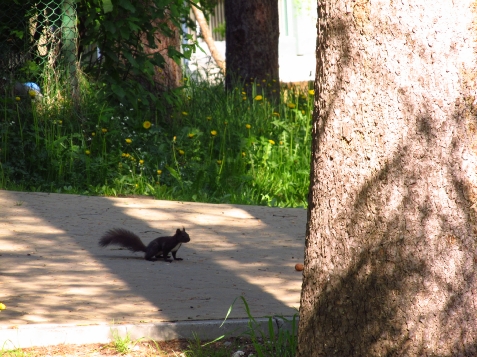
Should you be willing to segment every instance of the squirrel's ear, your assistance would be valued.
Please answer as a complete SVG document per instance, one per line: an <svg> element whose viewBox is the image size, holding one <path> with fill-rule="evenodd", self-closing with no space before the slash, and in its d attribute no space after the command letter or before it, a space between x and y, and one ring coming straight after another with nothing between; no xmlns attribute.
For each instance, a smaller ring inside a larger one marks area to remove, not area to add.
<svg viewBox="0 0 477 357"><path fill-rule="evenodd" d="M176 232L176 234L179 234L181 232L180 229L177 229Z"/></svg>
<svg viewBox="0 0 477 357"><path fill-rule="evenodd" d="M185 232L185 228L183 226L183 232Z"/></svg>

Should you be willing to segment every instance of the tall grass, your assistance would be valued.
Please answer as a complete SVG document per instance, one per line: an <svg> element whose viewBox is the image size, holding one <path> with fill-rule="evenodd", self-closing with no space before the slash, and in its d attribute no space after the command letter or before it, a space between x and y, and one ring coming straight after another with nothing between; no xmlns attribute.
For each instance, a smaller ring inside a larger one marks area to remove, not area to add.
<svg viewBox="0 0 477 357"><path fill-rule="evenodd" d="M291 357L295 356L297 347L298 321L298 313L295 313L290 319L282 316L268 316L265 330L261 323L255 319L251 313L248 303L244 297L240 296L234 300L227 313L222 325L225 323L233 308L237 300L240 299L244 305L245 310L248 318L248 325L246 330L242 333L250 343L254 351L253 355L260 357ZM227 337L227 335L223 335L210 342L203 343L196 337L189 341L189 345L190 353L186 356L211 356L213 344ZM223 348L220 352L226 352ZM221 356L227 354L219 354Z"/></svg>
<svg viewBox="0 0 477 357"><path fill-rule="evenodd" d="M152 112L138 100L134 108L111 104L100 99L99 90L105 91L79 72L79 90L73 91L64 79L54 73L44 76L42 86L44 98L14 97L7 91L0 93L0 139L0 188L91 194L120 195L137 194L154 196L158 198L208 202L222 202L294 207L305 206L308 187L311 138L312 91L295 89L282 90L280 103L271 103L261 90L269 83L246 83L253 89L247 92L240 84L230 93L225 92L223 83L213 84L185 79L183 87L167 94L169 101L162 110Z"/></svg>

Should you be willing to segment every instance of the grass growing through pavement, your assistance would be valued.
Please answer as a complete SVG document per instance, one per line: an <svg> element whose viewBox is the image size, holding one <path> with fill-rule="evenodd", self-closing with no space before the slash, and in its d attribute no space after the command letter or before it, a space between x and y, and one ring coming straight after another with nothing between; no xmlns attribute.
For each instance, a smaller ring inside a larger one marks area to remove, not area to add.
<svg viewBox="0 0 477 357"><path fill-rule="evenodd" d="M280 103L271 104L261 90L269 83L246 83L253 91L246 91L239 85L230 93L225 93L223 83L214 84L185 80L182 87L168 94L168 100L163 109L152 112L139 101L131 108L100 101L95 88L85 75L79 77L79 93L72 97L59 76L47 76L42 86L43 98L13 97L6 92L0 94L0 188L19 190L108 195L149 195L159 198L191 201L236 203L291 207L305 206L309 180L311 118L313 90L283 89Z"/></svg>

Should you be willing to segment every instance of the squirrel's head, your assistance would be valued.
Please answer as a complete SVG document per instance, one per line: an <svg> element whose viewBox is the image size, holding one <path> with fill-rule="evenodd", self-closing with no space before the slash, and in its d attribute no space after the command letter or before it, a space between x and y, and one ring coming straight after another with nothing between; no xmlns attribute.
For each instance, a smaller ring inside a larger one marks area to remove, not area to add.
<svg viewBox="0 0 477 357"><path fill-rule="evenodd" d="M188 234L185 230L185 228L183 228L182 231L179 229L176 230L176 236L179 237L179 241L182 242L189 242L190 240L190 238Z"/></svg>

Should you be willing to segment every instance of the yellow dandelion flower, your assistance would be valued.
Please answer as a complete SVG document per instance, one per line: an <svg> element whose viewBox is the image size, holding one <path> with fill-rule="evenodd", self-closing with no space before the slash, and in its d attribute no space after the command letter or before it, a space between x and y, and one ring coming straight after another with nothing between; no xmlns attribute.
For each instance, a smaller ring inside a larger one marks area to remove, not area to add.
<svg viewBox="0 0 477 357"><path fill-rule="evenodd" d="M162 174L162 170L157 170L157 174L160 175Z"/></svg>
<svg viewBox="0 0 477 357"><path fill-rule="evenodd" d="M303 110L300 112L304 115L305 114L305 110Z"/></svg>
<svg viewBox="0 0 477 357"><path fill-rule="evenodd" d="M85 150L85 154L88 155L90 155L91 154L90 150Z"/></svg>
<svg viewBox="0 0 477 357"><path fill-rule="evenodd" d="M276 91L276 89L274 89L271 91L275 93Z"/></svg>
<svg viewBox="0 0 477 357"><path fill-rule="evenodd" d="M248 130L249 128L250 130L251 126L250 124L246 124L245 126Z"/></svg>
<svg viewBox="0 0 477 357"><path fill-rule="evenodd" d="M6 305L2 303L0 303L0 310L5 310L6 309Z"/></svg>
<svg viewBox="0 0 477 357"><path fill-rule="evenodd" d="M140 159L142 160L139 160L139 164L142 165L144 164L144 160Z"/></svg>
<svg viewBox="0 0 477 357"><path fill-rule="evenodd" d="M266 81L266 79L264 79L261 81L265 83Z"/></svg>
<svg viewBox="0 0 477 357"><path fill-rule="evenodd" d="M140 186L136 183L135 186L137 188Z"/></svg>
<svg viewBox="0 0 477 357"><path fill-rule="evenodd" d="M132 139L130 138L126 138L125 141L127 144L131 144L132 143Z"/></svg>
<svg viewBox="0 0 477 357"><path fill-rule="evenodd" d="M150 128L152 124L151 123L150 121L144 121L143 124L143 128L148 129Z"/></svg>
<svg viewBox="0 0 477 357"><path fill-rule="evenodd" d="M91 135L94 136L97 134L94 132L92 132Z"/></svg>
<svg viewBox="0 0 477 357"><path fill-rule="evenodd" d="M288 103L287 106L291 109L293 109L297 106L293 103Z"/></svg>
<svg viewBox="0 0 477 357"><path fill-rule="evenodd" d="M315 93L316 92L312 89L308 91L309 95L313 96Z"/></svg>
<svg viewBox="0 0 477 357"><path fill-rule="evenodd" d="M176 136L173 137L173 142L176 142Z"/></svg>
<svg viewBox="0 0 477 357"><path fill-rule="evenodd" d="M121 156L123 157L127 157L127 154L126 153L122 153Z"/></svg>
<svg viewBox="0 0 477 357"><path fill-rule="evenodd" d="M279 144L282 145L283 145L283 141L280 141Z"/></svg>
<svg viewBox="0 0 477 357"><path fill-rule="evenodd" d="M241 94L245 96L246 94L246 92L242 91Z"/></svg>
<svg viewBox="0 0 477 357"><path fill-rule="evenodd" d="M61 125L62 124L62 120L59 120L58 123L59 124Z"/></svg>
<svg viewBox="0 0 477 357"><path fill-rule="evenodd" d="M267 141L272 145L276 144L275 143L274 141L270 139L270 140Z"/></svg>
<svg viewBox="0 0 477 357"><path fill-rule="evenodd" d="M193 138L195 135L196 134L190 133L188 135L189 138Z"/></svg>
<svg viewBox="0 0 477 357"><path fill-rule="evenodd" d="M247 98L246 97L242 97L242 98L244 102Z"/></svg>
<svg viewBox="0 0 477 357"><path fill-rule="evenodd" d="M187 116L188 114L188 113L184 111L183 110L182 115Z"/></svg>
<svg viewBox="0 0 477 357"><path fill-rule="evenodd" d="M186 153L182 150L178 150L178 151L180 155L184 155Z"/></svg>
<svg viewBox="0 0 477 357"><path fill-rule="evenodd" d="M257 83L257 86L261 86L260 83Z"/></svg>
<svg viewBox="0 0 477 357"><path fill-rule="evenodd" d="M106 128L102 128L102 133L106 133L108 130Z"/></svg>
<svg viewBox="0 0 477 357"><path fill-rule="evenodd" d="M257 95L254 99L257 101L259 101L263 99L264 98L260 95Z"/></svg>
<svg viewBox="0 0 477 357"><path fill-rule="evenodd" d="M217 131L213 130L210 132L212 136L216 136L217 135Z"/></svg>
<svg viewBox="0 0 477 357"><path fill-rule="evenodd" d="M35 90L29 90L28 93L31 98L35 98L36 94L37 94Z"/></svg>
<svg viewBox="0 0 477 357"><path fill-rule="evenodd" d="M272 115L278 117L281 115L277 112L273 112Z"/></svg>
<svg viewBox="0 0 477 357"><path fill-rule="evenodd" d="M17 96L18 97L15 97L16 102L17 101L20 101L21 99L21 98Z"/></svg>
<svg viewBox="0 0 477 357"><path fill-rule="evenodd" d="M222 161L221 160L217 160L217 164L220 165L222 164Z"/></svg>
<svg viewBox="0 0 477 357"><path fill-rule="evenodd" d="M246 155L246 153L244 152L242 152L242 157L245 157Z"/></svg>

